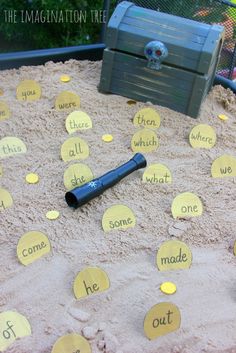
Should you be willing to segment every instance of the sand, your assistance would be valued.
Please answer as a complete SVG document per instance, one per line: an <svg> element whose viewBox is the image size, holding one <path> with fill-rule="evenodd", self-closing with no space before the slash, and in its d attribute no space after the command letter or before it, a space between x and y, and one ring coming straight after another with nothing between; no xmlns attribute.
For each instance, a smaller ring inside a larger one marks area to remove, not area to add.
<svg viewBox="0 0 236 353"><path fill-rule="evenodd" d="M32 335L16 341L7 349L6 353L50 353L55 340L72 331L89 337L93 353L155 353L236 352L236 259L229 247L235 239L236 213L236 178L212 179L210 175L211 162L224 153L236 155L236 98L231 92L216 86L207 97L198 121L163 107L155 106L161 116L161 127L156 131L161 143L158 150L146 155L148 163L163 163L169 167L173 176L173 185L154 185L141 183L142 171L137 171L101 196L78 210L69 209L64 200L65 188L63 182L64 170L74 162L66 163L60 159L60 146L68 137L65 127L66 112L58 112L53 109L56 96L66 88L81 96L81 109L89 114L93 122L93 129L81 131L75 134L86 140L90 147L90 157L84 161L92 170L96 177L130 159L133 154L130 147L131 136L138 130L132 125L132 118L139 109L151 104L138 103L129 107L126 98L113 95L103 95L97 91L101 66L100 62L82 62L71 60L64 64L48 62L45 66L23 67L18 70L1 71L1 85L5 95L0 99L9 102L12 113L11 118L0 123L0 136L16 136L24 141L28 149L26 154L2 160L4 174L0 180L0 185L10 191L14 199L14 205L0 214L1 274L0 311L15 310L26 316L31 324ZM152 341L146 338L143 331L143 320L148 310L160 301L173 301L181 311L181 329ZM172 238L187 242L193 253L193 263L189 270L163 272L158 271L155 262L156 253L161 243ZM109 274L111 285L108 291L76 301L72 289L73 280L78 272L86 266L99 266ZM46 233L52 245L52 252L26 267L19 263L16 254L16 247L19 239L25 232L36 230ZM120 203L129 206L136 215L137 225L131 229L103 233L101 221L104 212L108 207ZM186 191L195 192L203 202L204 212L201 217L175 221L171 214L171 202L177 194ZM198 123L207 123L215 128L218 138L216 146L210 150L199 150L191 148L188 142L188 135L192 127ZM42 86L42 99L34 102L20 102L15 99L16 84L25 79L36 79ZM159 285L168 279L177 285L177 293L169 298L160 292ZM41 181L35 185L25 183L25 175L30 172L37 172ZM44 217L49 209L57 209L62 214L58 220L50 221ZM115 137L112 143L104 143L100 137L105 133L110 133ZM69 74L73 79L68 83L60 83L60 74ZM228 115L229 120L224 122L216 118L219 113Z"/></svg>

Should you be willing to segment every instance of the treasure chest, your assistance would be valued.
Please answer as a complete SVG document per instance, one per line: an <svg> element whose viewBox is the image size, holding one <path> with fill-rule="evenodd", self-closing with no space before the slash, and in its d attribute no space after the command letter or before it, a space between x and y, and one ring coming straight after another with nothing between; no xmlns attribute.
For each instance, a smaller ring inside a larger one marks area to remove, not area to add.
<svg viewBox="0 0 236 353"><path fill-rule="evenodd" d="M224 27L216 24L211 25L136 6L130 2L124 1L117 6L107 26L106 39L106 48L104 52L99 90L105 93L109 92L144 102L149 101L155 104L162 105L195 118L197 117L203 100L212 86L224 37Z"/></svg>

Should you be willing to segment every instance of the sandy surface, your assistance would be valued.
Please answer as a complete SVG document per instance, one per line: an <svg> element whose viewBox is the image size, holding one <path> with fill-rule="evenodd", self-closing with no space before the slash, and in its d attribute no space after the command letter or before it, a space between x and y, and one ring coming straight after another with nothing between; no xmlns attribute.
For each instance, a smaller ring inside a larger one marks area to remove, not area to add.
<svg viewBox="0 0 236 353"><path fill-rule="evenodd" d="M7 349L7 353L48 353L57 339L65 333L95 331L90 341L94 353L143 353L236 352L236 259L229 250L230 243L235 240L236 212L236 178L214 179L210 177L211 161L225 153L236 155L236 102L234 94L218 86L208 96L198 121L162 107L156 107L161 116L161 125L157 132L160 139L160 146L157 151L146 155L149 164L159 162L167 165L172 172L173 185L159 185L141 184L142 171L137 172L82 208L74 211L67 206L64 200L63 174L69 164L60 160L60 146L68 137L65 127L66 112L56 112L53 108L56 96L65 89L78 93L81 98L81 109L89 114L93 122L93 129L76 133L88 142L91 156L84 162L93 170L94 175L98 176L131 158L133 154L130 148L131 137L137 129L132 125L132 118L138 109L144 107L144 103L128 106L125 98L113 95L104 95L97 92L101 63L70 61L64 64L54 64L50 62L41 66L1 72L1 85L6 93L0 98L10 104L13 117L0 123L0 136L15 136L21 138L29 148L27 154L13 157L1 161L5 174L0 178L0 185L10 191L14 199L14 206L1 213L0 242L1 249L0 264L0 311L16 310L27 317L32 327L32 336L20 339ZM180 308L182 318L181 327L178 331L150 342L143 334L143 322L145 314L155 303L170 300ZM193 251L193 263L190 270L163 272L158 271L155 264L156 252L162 241L175 238L185 241ZM111 283L110 290L77 302L73 297L72 286L76 273L88 265L101 267L108 273ZM52 253L25 267L19 263L16 254L17 243L22 234L32 230L39 230L48 235L52 246ZM105 209L117 203L122 203L133 209L137 219L137 225L133 229L103 233L101 221ZM174 197L184 191L195 192L201 199L205 210L201 217L174 222L171 213L171 204ZM218 140L216 146L210 150L197 150L190 147L188 137L190 130L196 123L208 123L216 129ZM42 85L42 99L36 102L18 102L15 97L16 86L22 79L34 79ZM177 293L170 298L160 292L159 285L167 279L177 284ZM25 175L29 172L38 172L41 181L36 185L25 184ZM45 213L51 209L58 209L62 216L56 221L46 220ZM110 144L106 144L100 139L103 133L112 133L115 140ZM63 72L72 76L71 82L64 84L58 80ZM226 123L217 118L218 113L228 114L229 119Z"/></svg>

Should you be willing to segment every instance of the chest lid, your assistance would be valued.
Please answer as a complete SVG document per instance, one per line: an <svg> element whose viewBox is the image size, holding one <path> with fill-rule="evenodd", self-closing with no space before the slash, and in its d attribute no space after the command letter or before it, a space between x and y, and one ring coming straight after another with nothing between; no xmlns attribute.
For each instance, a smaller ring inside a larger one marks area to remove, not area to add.
<svg viewBox="0 0 236 353"><path fill-rule="evenodd" d="M190 70L200 74L206 74L210 71L212 64L216 62L216 57L219 53L220 48L222 44L224 35L224 27L219 25L211 25L183 18L152 10L139 7L128 1L122 1L116 8L108 24L106 38L106 46L111 49L127 53L139 57L148 57L147 50L149 45L149 53L152 54L152 44L155 40L164 45L164 51L156 49L155 56L159 56L165 51L165 55L162 58L164 64Z"/></svg>

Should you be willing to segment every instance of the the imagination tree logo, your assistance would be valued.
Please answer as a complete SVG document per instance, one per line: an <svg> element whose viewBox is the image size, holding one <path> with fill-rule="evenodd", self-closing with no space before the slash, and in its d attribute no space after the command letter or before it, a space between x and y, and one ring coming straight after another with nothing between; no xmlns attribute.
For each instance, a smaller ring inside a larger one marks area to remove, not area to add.
<svg viewBox="0 0 236 353"><path fill-rule="evenodd" d="M90 9L92 10L3 10L4 23L10 23L14 24L19 23L32 23L30 24L39 23L76 23L80 24L89 22L94 23L106 23L106 10L96 10Z"/></svg>

